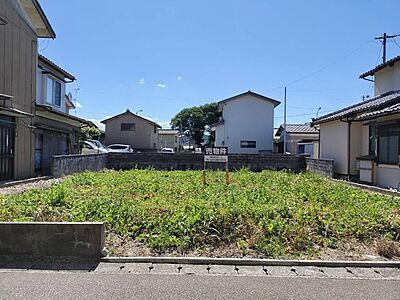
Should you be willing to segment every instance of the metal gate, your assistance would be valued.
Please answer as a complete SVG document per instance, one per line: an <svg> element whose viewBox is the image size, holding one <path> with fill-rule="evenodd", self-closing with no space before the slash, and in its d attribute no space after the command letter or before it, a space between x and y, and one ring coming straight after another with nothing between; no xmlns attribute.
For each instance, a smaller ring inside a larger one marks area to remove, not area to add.
<svg viewBox="0 0 400 300"><path fill-rule="evenodd" d="M14 118L0 117L0 181L6 180L13 179L14 175L14 153L15 137L15 133Z"/></svg>

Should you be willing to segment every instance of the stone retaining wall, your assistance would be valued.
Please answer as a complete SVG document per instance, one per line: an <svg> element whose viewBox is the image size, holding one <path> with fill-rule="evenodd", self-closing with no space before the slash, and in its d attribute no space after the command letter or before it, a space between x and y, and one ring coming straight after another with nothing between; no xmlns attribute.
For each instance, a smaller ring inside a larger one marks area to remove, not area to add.
<svg viewBox="0 0 400 300"><path fill-rule="evenodd" d="M59 177L71 174L88 170L89 171L98 171L103 169L107 167L107 154L92 154L88 155L67 155L53 156L52 165L52 175L55 177Z"/></svg>
<svg viewBox="0 0 400 300"><path fill-rule="evenodd" d="M321 159L305 158L306 164L306 170L310 172L312 172L328 177L333 178L334 174L333 168L334 166L334 160L332 159Z"/></svg>

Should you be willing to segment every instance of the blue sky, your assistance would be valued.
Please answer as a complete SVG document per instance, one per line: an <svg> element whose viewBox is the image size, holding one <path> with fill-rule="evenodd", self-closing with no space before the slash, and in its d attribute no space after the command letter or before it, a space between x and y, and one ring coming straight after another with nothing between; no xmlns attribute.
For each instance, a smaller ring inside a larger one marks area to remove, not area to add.
<svg viewBox="0 0 400 300"><path fill-rule="evenodd" d="M100 120L128 109L134 112L142 110L141 115L152 118L165 127L171 118L183 108L220 100L248 90L254 91L279 100L283 100L283 86L288 85L288 123L302 123L310 120L321 106L320 115L361 100L362 95L373 94L372 83L358 79L359 75L381 62L381 44L372 38L386 32L390 34L400 33L398 14L400 6L397 0L391 0L281 1L254 0L208 1L144 1L122 0L115 1L95 0L41 0L40 2L57 34L56 40L39 40L40 52L76 76L78 80L66 86L69 92L79 88L77 100L82 106L75 114L84 118ZM388 42L388 58L400 54L400 40ZM283 103L275 110L275 127L283 121Z"/></svg>

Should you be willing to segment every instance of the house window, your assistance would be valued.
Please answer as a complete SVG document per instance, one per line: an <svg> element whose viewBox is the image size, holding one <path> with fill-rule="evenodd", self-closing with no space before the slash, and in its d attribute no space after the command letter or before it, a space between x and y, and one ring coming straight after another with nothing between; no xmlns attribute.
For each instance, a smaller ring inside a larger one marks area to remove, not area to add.
<svg viewBox="0 0 400 300"><path fill-rule="evenodd" d="M240 143L240 147L243 148L256 148L256 141L241 141Z"/></svg>
<svg viewBox="0 0 400 300"><path fill-rule="evenodd" d="M378 162L385 164L399 164L399 159L400 137L400 124L392 124L394 125L378 126Z"/></svg>
<svg viewBox="0 0 400 300"><path fill-rule="evenodd" d="M377 146L377 127L375 126L369 126L369 154L375 156L377 152L376 150Z"/></svg>
<svg viewBox="0 0 400 300"><path fill-rule="evenodd" d="M121 123L121 131L135 131L135 123Z"/></svg>
<svg viewBox="0 0 400 300"><path fill-rule="evenodd" d="M158 126L154 125L154 133L157 133L157 127Z"/></svg>
<svg viewBox="0 0 400 300"><path fill-rule="evenodd" d="M47 103L58 106L61 106L61 83L51 77L47 77L46 93L46 99Z"/></svg>

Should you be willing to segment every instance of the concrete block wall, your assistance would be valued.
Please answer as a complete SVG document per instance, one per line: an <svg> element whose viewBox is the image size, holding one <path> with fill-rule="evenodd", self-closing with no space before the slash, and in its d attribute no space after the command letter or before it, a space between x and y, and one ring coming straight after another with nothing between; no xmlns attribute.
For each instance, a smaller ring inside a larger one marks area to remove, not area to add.
<svg viewBox="0 0 400 300"><path fill-rule="evenodd" d="M48 222L0 222L0 255L6 255L19 256L24 255L40 257L53 256L97 257L102 256L105 244L105 231L103 223L88 223L84 222L80 223Z"/></svg>
<svg viewBox="0 0 400 300"><path fill-rule="evenodd" d="M162 170L199 170L203 169L203 164L204 158L202 154L185 154L181 153L173 154L147 153L109 153L108 156L107 168L112 169L118 169L125 170L135 168L142 168L153 167ZM280 170L286 169L296 172L304 171L306 167L304 157L291 155L281 155L237 154L229 155L229 168L232 170L238 170L242 168L247 168L253 171L259 171L267 169ZM207 168L214 169L225 169L224 163L207 163Z"/></svg>
<svg viewBox="0 0 400 300"><path fill-rule="evenodd" d="M332 159L323 159L305 158L306 166L306 170L310 172L312 172L328 177L333 178L334 174L334 160Z"/></svg>
<svg viewBox="0 0 400 300"><path fill-rule="evenodd" d="M59 177L71 174L88 170L89 171L99 171L107 167L107 154L91 154L89 155L67 155L53 156L52 161L52 175L55 177Z"/></svg>

